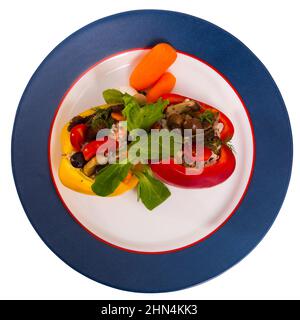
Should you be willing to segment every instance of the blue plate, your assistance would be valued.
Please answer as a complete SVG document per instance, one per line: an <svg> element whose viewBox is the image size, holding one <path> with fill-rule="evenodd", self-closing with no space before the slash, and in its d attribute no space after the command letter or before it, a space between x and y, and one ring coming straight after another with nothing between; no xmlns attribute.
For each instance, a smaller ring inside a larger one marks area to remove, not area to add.
<svg viewBox="0 0 300 320"><path fill-rule="evenodd" d="M225 271L243 258L259 243L274 221L282 204L287 190L292 168L292 137L289 119L283 100L275 83L265 67L249 49L233 36L211 23L185 14L167 11L144 10L121 13L99 20L81 29L70 36L54 49L37 69L26 88L19 105L15 121L12 142L12 165L17 190L25 211L33 226L43 240L52 251L71 267L95 281L120 289L141 292L161 292L182 289L205 281ZM213 66L227 77L240 94L247 107L253 123L256 145L256 158L253 176L246 195L237 212L221 229L203 242L177 252L151 255L123 251L98 241L76 223L67 212L57 195L50 177L47 148L49 132L56 109L64 94L76 78L99 60L115 53L133 48L147 47L162 41L171 43L176 49L198 57Z"/></svg>

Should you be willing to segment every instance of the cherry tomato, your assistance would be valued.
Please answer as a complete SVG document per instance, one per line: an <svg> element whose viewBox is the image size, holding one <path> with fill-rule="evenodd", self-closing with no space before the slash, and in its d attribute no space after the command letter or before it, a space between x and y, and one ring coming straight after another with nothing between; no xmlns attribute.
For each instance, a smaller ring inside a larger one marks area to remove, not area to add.
<svg viewBox="0 0 300 320"><path fill-rule="evenodd" d="M105 141L94 140L85 145L82 151L83 154L86 161L90 160L90 159L96 155L98 149Z"/></svg>
<svg viewBox="0 0 300 320"><path fill-rule="evenodd" d="M76 151L80 151L82 146L85 141L87 126L84 124L78 124L71 129L70 136L70 140L72 145L75 150Z"/></svg>
<svg viewBox="0 0 300 320"><path fill-rule="evenodd" d="M86 161L90 160L91 158L95 156L98 150L102 145L108 141L113 147L114 144L117 149L118 147L118 141L114 139L106 137L103 141L97 140L92 141L85 145L83 149L82 148L82 152ZM105 149L106 149L110 146L108 145L104 145ZM107 151L105 150L104 150L105 152Z"/></svg>

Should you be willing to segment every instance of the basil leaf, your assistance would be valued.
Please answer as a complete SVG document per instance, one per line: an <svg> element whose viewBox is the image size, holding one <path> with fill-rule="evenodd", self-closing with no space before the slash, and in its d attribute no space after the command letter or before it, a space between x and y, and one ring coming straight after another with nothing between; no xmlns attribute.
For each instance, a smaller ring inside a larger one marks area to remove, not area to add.
<svg viewBox="0 0 300 320"><path fill-rule="evenodd" d="M160 99L155 103L151 104L148 104L141 108L142 117L141 115L142 120L140 126L140 128L148 130L156 121L160 120L163 116L163 112L164 108L168 105L168 101Z"/></svg>
<svg viewBox="0 0 300 320"><path fill-rule="evenodd" d="M139 178L138 191L138 201L140 198L147 209L152 210L158 206L168 198L171 194L168 188L160 181L153 177L152 173L149 167L146 166L144 172L138 171L134 173Z"/></svg>
<svg viewBox="0 0 300 320"><path fill-rule="evenodd" d="M123 98L124 94L118 90L114 89L108 89L104 91L103 92L103 97L106 103L110 105L123 104Z"/></svg>
<svg viewBox="0 0 300 320"><path fill-rule="evenodd" d="M127 94L125 94L123 98L124 103L125 107L122 112L127 121L127 126L129 131L137 128L142 129L148 130L156 121L160 120L163 116L163 111L168 102L169 101L160 99L155 103L151 104L147 104L141 108L135 98Z"/></svg>
<svg viewBox="0 0 300 320"><path fill-rule="evenodd" d="M125 178L128 174L129 171L132 165L129 163L125 164L111 164L105 167L101 170L100 171L96 177L95 181L92 186L92 190L98 195L104 197L109 195L116 190L116 189Z"/></svg>
<svg viewBox="0 0 300 320"><path fill-rule="evenodd" d="M140 110L141 108L136 100L131 96L127 94L125 94L123 98L124 103L125 107L122 112L123 115L126 119L127 123L127 127L129 131L134 130L132 129L140 128L139 126L141 122L141 115Z"/></svg>

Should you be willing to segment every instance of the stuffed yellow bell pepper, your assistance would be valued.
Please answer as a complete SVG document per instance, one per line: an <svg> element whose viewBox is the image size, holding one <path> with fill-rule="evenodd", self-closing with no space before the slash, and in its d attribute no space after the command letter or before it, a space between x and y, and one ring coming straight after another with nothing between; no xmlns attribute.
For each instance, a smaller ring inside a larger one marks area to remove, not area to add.
<svg viewBox="0 0 300 320"><path fill-rule="evenodd" d="M114 107L114 110L108 110L107 104L94 109L90 109L73 118L70 122L65 125L62 130L61 137L62 156L59 171L59 177L64 186L78 192L90 195L95 195L92 188L97 172L102 167L98 163L96 157L96 152L100 142L96 140L96 135L99 130L108 127L122 119L121 114L118 109L118 106ZM133 188L137 185L138 180L130 171L113 193L108 196L115 196L120 195Z"/></svg>

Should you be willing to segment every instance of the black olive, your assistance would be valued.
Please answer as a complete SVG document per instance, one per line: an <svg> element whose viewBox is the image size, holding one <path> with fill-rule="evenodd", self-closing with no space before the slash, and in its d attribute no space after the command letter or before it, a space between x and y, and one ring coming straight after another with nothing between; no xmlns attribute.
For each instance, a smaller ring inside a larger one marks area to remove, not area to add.
<svg viewBox="0 0 300 320"><path fill-rule="evenodd" d="M85 123L86 121L84 117L79 116L75 116L70 122L68 127L68 131L71 131L72 128L79 124Z"/></svg>
<svg viewBox="0 0 300 320"><path fill-rule="evenodd" d="M73 167L78 168L84 168L82 167L86 164L86 160L85 160L82 152L77 152L75 153L71 156L70 161Z"/></svg>
<svg viewBox="0 0 300 320"><path fill-rule="evenodd" d="M184 121L184 117L181 115L176 113L172 113L167 119L167 123L168 127L172 130L173 129L179 129L181 128Z"/></svg>
<svg viewBox="0 0 300 320"><path fill-rule="evenodd" d="M196 130L198 129L202 129L202 125L200 120L196 118L190 118L192 119L187 119L183 124L183 128L186 129L192 129L192 134L196 134Z"/></svg>

